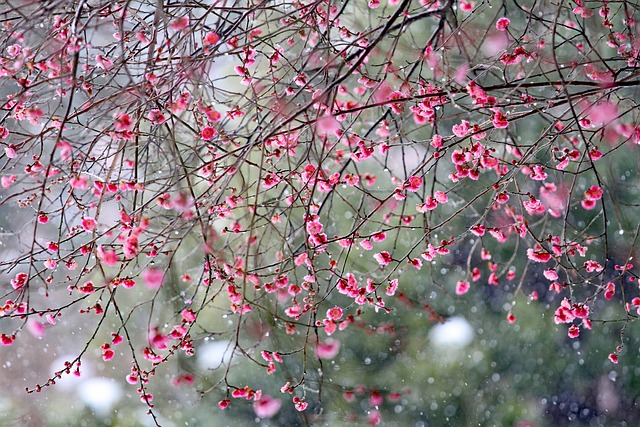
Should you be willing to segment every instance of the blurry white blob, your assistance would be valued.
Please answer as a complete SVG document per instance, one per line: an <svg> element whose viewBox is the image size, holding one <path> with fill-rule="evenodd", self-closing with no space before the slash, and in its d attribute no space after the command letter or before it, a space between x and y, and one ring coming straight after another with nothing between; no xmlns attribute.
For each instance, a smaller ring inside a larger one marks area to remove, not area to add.
<svg viewBox="0 0 640 427"><path fill-rule="evenodd" d="M197 365L202 370L211 370L216 369L226 362L228 362L233 348L229 341L209 341L198 347L196 352L197 358Z"/></svg>
<svg viewBox="0 0 640 427"><path fill-rule="evenodd" d="M79 398L99 416L105 416L109 414L114 406L120 399L122 395L122 391L119 385L112 379L100 377L88 378L80 384L76 391Z"/></svg>
<svg viewBox="0 0 640 427"><path fill-rule="evenodd" d="M440 349L454 347L459 348L463 348L469 345L473 340L474 333L471 325L465 318L457 316L447 319L443 324L438 324L431 329L429 333L429 337L433 346Z"/></svg>

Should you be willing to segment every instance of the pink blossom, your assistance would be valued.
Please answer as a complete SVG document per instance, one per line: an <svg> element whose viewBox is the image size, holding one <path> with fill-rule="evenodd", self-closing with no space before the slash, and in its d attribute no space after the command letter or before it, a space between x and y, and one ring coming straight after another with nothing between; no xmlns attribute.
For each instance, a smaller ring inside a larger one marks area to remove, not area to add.
<svg viewBox="0 0 640 427"><path fill-rule="evenodd" d="M100 68L105 71L109 71L113 66L113 62L109 59L99 54L95 57L96 65Z"/></svg>
<svg viewBox="0 0 640 427"><path fill-rule="evenodd" d="M96 222L94 218L92 217L86 217L82 218L81 223L82 228L86 231L90 231L94 230L96 226Z"/></svg>
<svg viewBox="0 0 640 427"><path fill-rule="evenodd" d="M558 275L556 271L550 268L550 269L544 271L543 274L545 278L551 281L554 281L558 279Z"/></svg>
<svg viewBox="0 0 640 427"><path fill-rule="evenodd" d="M2 187L6 189L10 188L11 184L16 181L17 178L16 175L12 175L8 176L2 176L0 179Z"/></svg>
<svg viewBox="0 0 640 427"><path fill-rule="evenodd" d="M416 192L419 190L423 183L423 178L416 176L411 176L404 185L404 188L409 191Z"/></svg>
<svg viewBox="0 0 640 427"><path fill-rule="evenodd" d="M118 261L117 253L113 250L105 250L103 246L99 245L97 249L96 254L98 258L104 264L108 266L114 266Z"/></svg>
<svg viewBox="0 0 640 427"><path fill-rule="evenodd" d="M587 272L600 272L604 269L603 268L598 262L591 260L589 260L584 263L584 266Z"/></svg>
<svg viewBox="0 0 640 427"><path fill-rule="evenodd" d="M336 357L339 352L340 348L340 341L332 338L328 338L325 342L318 342L316 346L316 354L318 358L323 359L332 359Z"/></svg>
<svg viewBox="0 0 640 427"><path fill-rule="evenodd" d="M336 306L326 311L328 312L327 313L327 318L334 321L339 320L343 315L343 311L340 307Z"/></svg>
<svg viewBox="0 0 640 427"><path fill-rule="evenodd" d="M150 267L143 271L141 276L146 286L150 289L158 289L162 286L164 278L164 272L158 268Z"/></svg>
<svg viewBox="0 0 640 427"><path fill-rule="evenodd" d="M307 264L309 262L308 259L308 255L305 251L304 253L302 253L295 258L294 262L296 266L299 266L303 264Z"/></svg>
<svg viewBox="0 0 640 427"><path fill-rule="evenodd" d="M21 289L27 284L28 280L28 275L25 273L21 272L16 274L15 278L10 281L11 284L13 288L17 290Z"/></svg>
<svg viewBox="0 0 640 427"><path fill-rule="evenodd" d="M265 174L263 178L262 186L267 189L272 187L276 185L280 182L280 178L275 174L270 172L266 174Z"/></svg>
<svg viewBox="0 0 640 427"><path fill-rule="evenodd" d="M184 321L188 323L193 323L196 319L196 317L193 311L189 309L184 309L181 313L183 320Z"/></svg>
<svg viewBox="0 0 640 427"><path fill-rule="evenodd" d="M388 251L383 251L374 255L374 259L382 266L385 266L392 262L392 258Z"/></svg>
<svg viewBox="0 0 640 427"><path fill-rule="evenodd" d="M262 395L258 400L254 401L253 406L254 411L256 415L260 418L271 418L277 414L281 407L282 403L280 399L275 399L268 395Z"/></svg>
<svg viewBox="0 0 640 427"><path fill-rule="evenodd" d="M296 396L296 397L293 398L293 402L296 410L300 412L304 411L307 408L308 404L305 400L300 398Z"/></svg>
<svg viewBox="0 0 640 427"><path fill-rule="evenodd" d="M89 295L90 294L94 293L96 290L95 286L94 286L93 282L89 281L87 281L81 286L77 288L81 293Z"/></svg>
<svg viewBox="0 0 640 427"><path fill-rule="evenodd" d="M537 243L534 248L529 248L527 251L527 255L530 260L537 262L543 262L541 263L548 262L551 258L551 254L542 249Z"/></svg>
<svg viewBox="0 0 640 427"><path fill-rule="evenodd" d="M16 151L16 147L12 144L10 144L3 149L5 149L5 153L8 158L12 159L16 157L17 152Z"/></svg>
<svg viewBox="0 0 640 427"><path fill-rule="evenodd" d="M586 210L590 210L594 209L596 205L596 201L592 200L585 199L581 201L581 206Z"/></svg>
<svg viewBox="0 0 640 427"><path fill-rule="evenodd" d="M408 263L413 266L419 270L422 268L423 262L418 258L408 259Z"/></svg>
<svg viewBox="0 0 640 427"><path fill-rule="evenodd" d="M609 124L617 119L619 115L618 108L614 103L608 101L604 101L599 103L589 110L588 115L590 120L592 124L598 127Z"/></svg>
<svg viewBox="0 0 640 427"><path fill-rule="evenodd" d="M576 338L579 336L580 332L579 327L576 325L571 325L568 329L568 336L571 338Z"/></svg>
<svg viewBox="0 0 640 427"><path fill-rule="evenodd" d="M510 24L510 20L508 18L504 17L501 18L500 17L496 23L496 29L499 31L505 31Z"/></svg>
<svg viewBox="0 0 640 427"><path fill-rule="evenodd" d="M470 12L474 9L475 5L472 1L466 0L461 0L459 4L460 6L460 10L462 10L464 12Z"/></svg>
<svg viewBox="0 0 640 427"><path fill-rule="evenodd" d="M448 202L448 198L447 194L441 191L436 191L434 195L434 197L438 203L446 203Z"/></svg>
<svg viewBox="0 0 640 427"><path fill-rule="evenodd" d="M486 227L484 225L480 224L476 224L469 229L469 231L475 235L480 237L484 235L486 231Z"/></svg>
<svg viewBox="0 0 640 427"><path fill-rule="evenodd" d="M15 44L8 46L7 49L6 48L8 55L14 57L18 55L19 55L22 50L21 46L18 44Z"/></svg>
<svg viewBox="0 0 640 427"><path fill-rule="evenodd" d="M29 318L26 325L27 326L27 330L31 333L32 336L39 338L43 337L45 334L45 324L42 323L38 321L33 318Z"/></svg>
<svg viewBox="0 0 640 427"><path fill-rule="evenodd" d="M592 161L596 161L603 157L603 153L597 148L595 148L589 151L589 157Z"/></svg>
<svg viewBox="0 0 640 427"><path fill-rule="evenodd" d="M3 346L11 346L15 338L14 336L9 336L3 333L4 334L0 335L0 342L1 342Z"/></svg>
<svg viewBox="0 0 640 427"><path fill-rule="evenodd" d="M443 139L441 135L435 134L432 139L430 144L433 148L438 149L442 147L443 147Z"/></svg>
<svg viewBox="0 0 640 427"><path fill-rule="evenodd" d="M163 123L167 121L167 118L161 110L157 109L152 109L148 114L147 118L154 124L158 125Z"/></svg>
<svg viewBox="0 0 640 427"><path fill-rule="evenodd" d="M544 172L544 168L540 165L535 165L531 167L532 171L530 175L529 176L532 180L543 181L547 178L548 175Z"/></svg>
<svg viewBox="0 0 640 427"><path fill-rule="evenodd" d="M421 213L425 213L432 210L436 209L438 205L438 203L435 199L428 195L425 199L425 203L420 204L416 205L416 210Z"/></svg>
<svg viewBox="0 0 640 427"><path fill-rule="evenodd" d="M311 235L313 235L321 233L323 229L323 225L318 221L309 221L311 222L307 222L306 227L307 232Z"/></svg>
<svg viewBox="0 0 640 427"><path fill-rule="evenodd" d="M496 274L497 273L492 272L489 277L487 283L490 285L496 286L499 284L498 277Z"/></svg>
<svg viewBox="0 0 640 427"><path fill-rule="evenodd" d="M615 293L615 284L612 282L608 282L606 287L605 290L604 296L606 300L611 300Z"/></svg>
<svg viewBox="0 0 640 427"><path fill-rule="evenodd" d="M507 128L509 123L503 113L497 110L491 118L493 124L495 128Z"/></svg>
<svg viewBox="0 0 640 427"><path fill-rule="evenodd" d="M565 323L569 323L573 321L576 317L572 310L572 307L567 298L564 298L559 308L555 312L554 317L554 321L556 324Z"/></svg>
<svg viewBox="0 0 640 427"><path fill-rule="evenodd" d="M455 135L459 137L463 137L466 136L470 128L469 124L466 120L462 120L461 124L457 124L452 127L452 130Z"/></svg>
<svg viewBox="0 0 640 427"><path fill-rule="evenodd" d="M325 333L329 336L331 336L337 329L338 324L334 321L332 320L324 319L322 323L325 325Z"/></svg>
<svg viewBox="0 0 640 427"><path fill-rule="evenodd" d="M73 177L69 180L69 184L72 188L80 190L84 190L88 189L89 185L87 178L84 176L75 176L77 177Z"/></svg>
<svg viewBox="0 0 640 427"><path fill-rule="evenodd" d="M203 42L204 45L209 46L216 44L219 40L219 35L212 31L205 35Z"/></svg>
<svg viewBox="0 0 640 427"><path fill-rule="evenodd" d="M181 31L185 29L189 26L190 21L188 16L183 16L175 19L170 22L169 25L170 28L175 31Z"/></svg>
<svg viewBox="0 0 640 427"><path fill-rule="evenodd" d="M154 348L159 350L163 350L167 349L170 340L168 336L163 334L159 332L157 328L154 327L149 330L148 339L150 343Z"/></svg>
<svg viewBox="0 0 640 427"><path fill-rule="evenodd" d="M578 6L573 9L573 13L585 19L590 17L593 16L593 12L585 7L583 6Z"/></svg>
<svg viewBox="0 0 640 427"><path fill-rule="evenodd" d="M385 240L386 238L386 233L384 232L379 232L372 235L371 240L374 242L381 242Z"/></svg>
<svg viewBox="0 0 640 427"><path fill-rule="evenodd" d="M602 198L603 194L603 190L598 186L594 185L587 189L584 194L585 200L592 201L596 201Z"/></svg>
<svg viewBox="0 0 640 427"><path fill-rule="evenodd" d="M214 128L210 126L205 126L202 130L200 135L201 137L204 141L210 141L213 139L217 132L216 132L215 128Z"/></svg>
<svg viewBox="0 0 640 427"><path fill-rule="evenodd" d="M394 296L398 287L398 279L394 279L389 281L389 284L386 289L386 294L389 296Z"/></svg>
<svg viewBox="0 0 640 427"><path fill-rule="evenodd" d="M122 132L123 131L129 131L131 130L133 126L133 122L129 114L125 113L124 113L120 115L116 119L114 128L115 126L116 131Z"/></svg>
<svg viewBox="0 0 640 427"><path fill-rule="evenodd" d="M373 426L380 425L382 422L382 416L381 412L377 410L372 410L374 411L370 411L367 417L367 421L368 425Z"/></svg>
<svg viewBox="0 0 640 427"><path fill-rule="evenodd" d="M102 356L104 361L108 361L112 359L115 355L114 351L110 348L110 344L106 343L101 346L102 352Z"/></svg>
<svg viewBox="0 0 640 427"><path fill-rule="evenodd" d="M496 201L501 204L502 204L506 203L509 199L509 195L503 191L496 196Z"/></svg>
<svg viewBox="0 0 640 427"><path fill-rule="evenodd" d="M333 135L339 135L340 127L339 123L334 116L330 115L326 115L317 119L316 124L316 129L319 135L326 137Z"/></svg>
<svg viewBox="0 0 640 427"><path fill-rule="evenodd" d="M457 295L462 295L466 294L469 290L471 284L467 281L463 281L461 280L457 282L455 291Z"/></svg>

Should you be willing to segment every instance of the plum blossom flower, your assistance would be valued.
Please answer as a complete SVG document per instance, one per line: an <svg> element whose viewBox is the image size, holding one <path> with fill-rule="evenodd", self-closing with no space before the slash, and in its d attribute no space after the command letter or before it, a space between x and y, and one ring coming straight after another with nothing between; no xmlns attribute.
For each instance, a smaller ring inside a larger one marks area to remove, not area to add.
<svg viewBox="0 0 640 427"><path fill-rule="evenodd" d="M603 194L603 191L600 186L594 185L587 189L584 194L585 200L594 201L596 201L602 198Z"/></svg>
<svg viewBox="0 0 640 427"><path fill-rule="evenodd" d="M327 313L327 318L334 321L339 320L343 315L343 311L340 307L336 306L326 311L328 312Z"/></svg>
<svg viewBox="0 0 640 427"><path fill-rule="evenodd" d="M271 418L277 414L281 407L282 403L280 399L276 399L268 395L262 395L259 399L254 401L253 405L253 409L256 415L260 418Z"/></svg>
<svg viewBox="0 0 640 427"><path fill-rule="evenodd" d="M568 336L571 338L576 338L579 336L580 332L579 327L576 325L571 325L568 329Z"/></svg>
<svg viewBox="0 0 640 427"><path fill-rule="evenodd" d="M448 202L448 198L447 194L441 191L436 191L434 195L434 197L438 203L446 203Z"/></svg>
<svg viewBox="0 0 640 427"><path fill-rule="evenodd" d="M470 128L468 121L464 120L459 124L453 125L452 130L454 134L458 137L462 137L466 136Z"/></svg>
<svg viewBox="0 0 640 427"><path fill-rule="evenodd" d="M553 281L557 280L559 276L558 275L556 271L550 268L550 269L544 271L543 274L545 278L551 281Z"/></svg>
<svg viewBox="0 0 640 427"><path fill-rule="evenodd" d="M490 118L495 128L507 128L509 123L503 113L499 111L495 111L494 115Z"/></svg>
<svg viewBox="0 0 640 427"><path fill-rule="evenodd" d="M423 178L416 176L411 176L404 185L405 189L412 192L416 192L419 190L423 183Z"/></svg>
<svg viewBox="0 0 640 427"><path fill-rule="evenodd" d="M157 268L152 267L146 269L141 276L147 287L151 289L158 289L162 286L164 278L164 272Z"/></svg>
<svg viewBox="0 0 640 427"><path fill-rule="evenodd" d="M469 290L471 284L467 281L463 281L461 280L457 282L455 291L457 295L462 295L466 294Z"/></svg>
<svg viewBox="0 0 640 427"><path fill-rule="evenodd" d="M335 358L339 352L340 348L340 341L335 339L330 338L323 342L318 342L316 346L316 354L318 358L323 359L327 359L327 360Z"/></svg>
<svg viewBox="0 0 640 427"><path fill-rule="evenodd" d="M118 116L115 122L115 127L116 131L129 131L133 128L133 123L132 119L129 114L125 113Z"/></svg>
<svg viewBox="0 0 640 427"><path fill-rule="evenodd" d="M589 260L584 263L584 266L587 272L600 272L604 269L603 268L598 262L591 260Z"/></svg>
<svg viewBox="0 0 640 427"><path fill-rule="evenodd" d="M207 33L204 38L203 40L203 44L207 46L210 46L215 44L219 41L220 37L215 32L211 31L212 32Z"/></svg>
<svg viewBox="0 0 640 427"><path fill-rule="evenodd" d="M398 279L394 279L389 281L389 284L386 289L386 294L389 296L394 296L398 287Z"/></svg>
<svg viewBox="0 0 640 427"><path fill-rule="evenodd" d="M215 128L214 128L210 126L205 126L202 130L200 135L203 140L207 141L211 141L215 136L217 132L216 132Z"/></svg>
<svg viewBox="0 0 640 427"><path fill-rule="evenodd" d="M536 243L533 248L529 248L527 251L527 257L531 260L537 262L542 262L540 263L548 262L551 258L551 254L544 250L540 245Z"/></svg>
<svg viewBox="0 0 640 427"><path fill-rule="evenodd" d="M496 29L499 31L506 31L507 27L510 25L510 21L508 18L504 17L501 17L496 23Z"/></svg>
<svg viewBox="0 0 640 427"><path fill-rule="evenodd" d="M25 273L21 272L16 274L15 278L10 281L11 284L13 288L17 290L21 289L27 284L28 280L28 275Z"/></svg>
<svg viewBox="0 0 640 427"><path fill-rule="evenodd" d="M189 26L190 21L188 16L183 16L175 19L170 22L169 25L170 28L175 31L181 31L185 29Z"/></svg>
<svg viewBox="0 0 640 427"><path fill-rule="evenodd" d="M114 250L109 250L105 249L102 245L99 245L96 253L99 260L104 264L108 266L114 266L118 261L118 256Z"/></svg>
<svg viewBox="0 0 640 427"><path fill-rule="evenodd" d="M462 10L464 12L471 12L474 8L475 6L474 2L466 0L462 0L460 3L460 10Z"/></svg>
<svg viewBox="0 0 640 427"><path fill-rule="evenodd" d="M305 400L300 398L296 396L296 397L293 398L293 402L295 407L297 411L301 412L305 410L307 408L308 404Z"/></svg>
<svg viewBox="0 0 640 427"><path fill-rule="evenodd" d="M10 176L2 176L1 179L1 183L2 187L6 189L10 188L11 184L16 181L17 178L16 175L12 175Z"/></svg>
<svg viewBox="0 0 640 427"><path fill-rule="evenodd" d="M381 266L385 266L389 264L392 260L392 258L388 251L383 251L374 255L374 258Z"/></svg>
<svg viewBox="0 0 640 427"><path fill-rule="evenodd" d="M98 54L95 59L97 67L98 67L105 71L105 72L110 70L113 66L114 65L113 63L110 59Z"/></svg>
<svg viewBox="0 0 640 427"><path fill-rule="evenodd" d="M280 182L280 178L275 174L271 172L267 173L263 178L262 186L267 189L272 187L276 185Z"/></svg>
<svg viewBox="0 0 640 427"><path fill-rule="evenodd" d="M91 231L95 229L96 225L96 220L92 217L84 217L81 221L81 225L84 230L87 231Z"/></svg>
<svg viewBox="0 0 640 427"><path fill-rule="evenodd" d="M615 284L612 282L608 282L606 287L605 290L604 296L606 300L611 300L615 293Z"/></svg>

